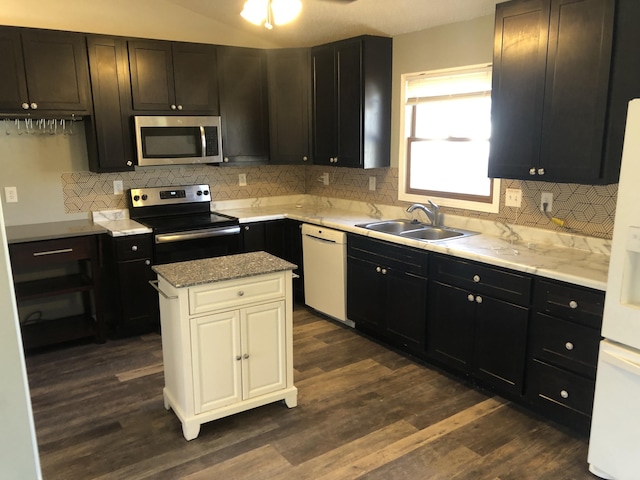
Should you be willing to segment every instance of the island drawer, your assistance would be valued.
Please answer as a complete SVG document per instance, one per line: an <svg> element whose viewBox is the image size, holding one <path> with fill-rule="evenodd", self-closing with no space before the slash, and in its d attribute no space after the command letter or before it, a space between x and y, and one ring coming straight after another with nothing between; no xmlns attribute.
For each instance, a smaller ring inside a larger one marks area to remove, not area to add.
<svg viewBox="0 0 640 480"><path fill-rule="evenodd" d="M216 310L224 310L257 302L261 302L284 297L286 288L284 271L254 277L242 278L199 286L189 288L189 314L194 315L210 312Z"/></svg>

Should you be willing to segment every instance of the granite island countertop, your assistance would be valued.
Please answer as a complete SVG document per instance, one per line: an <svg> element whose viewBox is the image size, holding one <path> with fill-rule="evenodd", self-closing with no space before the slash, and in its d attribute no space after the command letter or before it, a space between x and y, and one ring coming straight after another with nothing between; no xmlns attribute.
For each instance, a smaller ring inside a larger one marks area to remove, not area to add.
<svg viewBox="0 0 640 480"><path fill-rule="evenodd" d="M296 269L297 265L265 252L252 252L247 253L173 263L153 266L153 270L175 288L184 288L198 285L283 271Z"/></svg>

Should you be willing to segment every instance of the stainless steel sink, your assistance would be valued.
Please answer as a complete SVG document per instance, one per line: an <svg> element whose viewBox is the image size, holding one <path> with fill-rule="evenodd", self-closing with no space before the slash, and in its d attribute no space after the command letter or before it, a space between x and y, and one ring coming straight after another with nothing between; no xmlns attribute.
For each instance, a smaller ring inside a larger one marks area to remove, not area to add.
<svg viewBox="0 0 640 480"><path fill-rule="evenodd" d="M394 220L382 221L356 225L356 226L380 232L394 234L401 234L401 233L423 228L429 226L415 220L401 219Z"/></svg>
<svg viewBox="0 0 640 480"><path fill-rule="evenodd" d="M374 222L356 225L356 226L370 230L428 242L432 242L465 237L477 234L479 232L443 227L436 227L413 220L405 219L398 219L393 220Z"/></svg>

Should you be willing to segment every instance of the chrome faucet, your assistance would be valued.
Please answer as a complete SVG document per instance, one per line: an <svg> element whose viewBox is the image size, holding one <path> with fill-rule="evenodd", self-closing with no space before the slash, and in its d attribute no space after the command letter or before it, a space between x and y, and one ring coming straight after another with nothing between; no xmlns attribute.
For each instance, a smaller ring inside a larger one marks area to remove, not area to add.
<svg viewBox="0 0 640 480"><path fill-rule="evenodd" d="M439 206L429 199L428 202L432 208L430 209L425 206L421 204L414 204L407 208L406 212L410 213L417 209L422 210L426 214L430 221L433 227L440 227Z"/></svg>

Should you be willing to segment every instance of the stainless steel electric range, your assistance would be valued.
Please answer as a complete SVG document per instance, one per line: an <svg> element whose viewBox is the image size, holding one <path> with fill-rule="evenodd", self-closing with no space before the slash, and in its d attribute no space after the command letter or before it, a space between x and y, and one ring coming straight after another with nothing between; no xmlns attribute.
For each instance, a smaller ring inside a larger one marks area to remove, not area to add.
<svg viewBox="0 0 640 480"><path fill-rule="evenodd" d="M187 185L185 186L151 187L130 189L127 196L130 218L152 229L154 238L154 264L162 264L238 253L240 248L240 230L238 218L210 211L211 194L209 185Z"/></svg>

